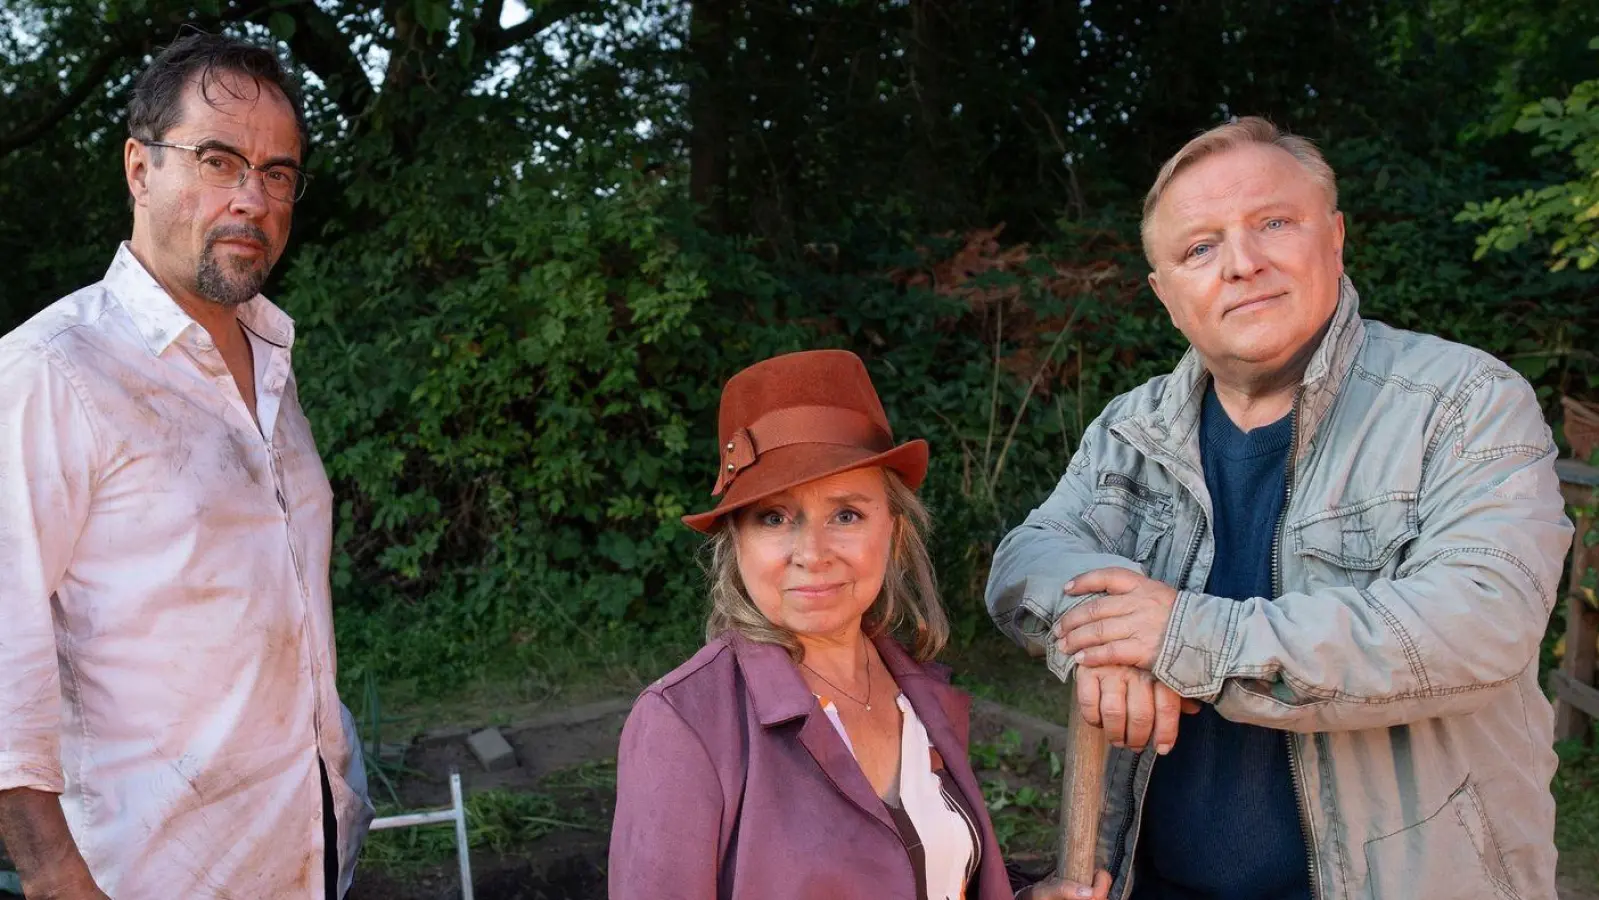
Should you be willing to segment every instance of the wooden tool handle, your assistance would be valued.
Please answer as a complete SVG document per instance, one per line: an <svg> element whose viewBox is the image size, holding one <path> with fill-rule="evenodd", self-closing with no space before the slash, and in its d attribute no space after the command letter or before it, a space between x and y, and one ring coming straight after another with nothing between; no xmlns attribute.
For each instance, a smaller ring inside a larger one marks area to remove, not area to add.
<svg viewBox="0 0 1599 900"><path fill-rule="evenodd" d="M1067 683L1069 755L1063 767L1062 816L1058 876L1084 885L1092 884L1096 873L1095 859L1098 840L1098 829L1104 802L1104 786L1108 743L1103 730L1084 721L1076 699L1076 673Z"/></svg>

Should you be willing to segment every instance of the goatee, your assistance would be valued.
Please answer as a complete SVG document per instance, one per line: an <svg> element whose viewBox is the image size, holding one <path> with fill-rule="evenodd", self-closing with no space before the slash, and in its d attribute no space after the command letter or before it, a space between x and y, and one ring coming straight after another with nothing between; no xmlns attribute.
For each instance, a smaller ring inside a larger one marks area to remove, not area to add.
<svg viewBox="0 0 1599 900"><path fill-rule="evenodd" d="M196 273L196 292L201 296L224 307L233 308L250 301L259 293L270 270L270 264L264 262L258 267L252 267L249 262L237 261L225 271L215 252L215 245L220 241L232 238L246 238L266 247L268 243L266 233L255 226L223 226L208 234Z"/></svg>

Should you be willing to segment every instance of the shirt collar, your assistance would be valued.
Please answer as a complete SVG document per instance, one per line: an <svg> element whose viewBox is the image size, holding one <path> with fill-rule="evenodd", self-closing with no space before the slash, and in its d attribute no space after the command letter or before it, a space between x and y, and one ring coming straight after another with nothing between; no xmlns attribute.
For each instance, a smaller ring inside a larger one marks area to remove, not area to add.
<svg viewBox="0 0 1599 900"><path fill-rule="evenodd" d="M151 353L159 356L188 329L197 324L171 297L134 255L127 242L122 242L103 280L106 286L129 316ZM238 317L243 326L262 339L281 348L291 348L294 338L294 322L289 316L260 294L238 308Z"/></svg>

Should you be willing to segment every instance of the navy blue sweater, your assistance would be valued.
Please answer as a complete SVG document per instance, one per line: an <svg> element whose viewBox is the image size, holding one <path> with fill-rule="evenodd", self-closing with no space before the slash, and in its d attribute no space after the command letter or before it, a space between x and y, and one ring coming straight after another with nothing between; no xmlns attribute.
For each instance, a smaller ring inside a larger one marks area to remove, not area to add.
<svg viewBox="0 0 1599 900"><path fill-rule="evenodd" d="M1173 751L1155 764L1146 799L1138 847L1134 898L1144 900L1309 900L1307 855L1284 732L1229 721L1207 704L1195 715L1184 715ZM1214 510L1215 561L1205 589L1207 594L1236 599L1274 596L1271 580L1272 541L1284 500L1287 455L1291 438L1291 416L1244 434L1232 423L1212 389L1207 395L1202 414L1202 463Z"/></svg>

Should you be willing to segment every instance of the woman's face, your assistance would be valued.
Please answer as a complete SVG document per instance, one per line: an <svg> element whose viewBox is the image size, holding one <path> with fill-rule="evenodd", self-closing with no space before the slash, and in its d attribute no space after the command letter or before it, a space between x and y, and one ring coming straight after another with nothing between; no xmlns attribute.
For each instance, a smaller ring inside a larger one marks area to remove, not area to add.
<svg viewBox="0 0 1599 900"><path fill-rule="evenodd" d="M865 468L815 480L767 498L738 513L736 544L739 572L750 598L770 622L796 635L802 644L847 643L858 639L861 618L880 594L892 548L894 528L884 473L880 468Z"/></svg>

